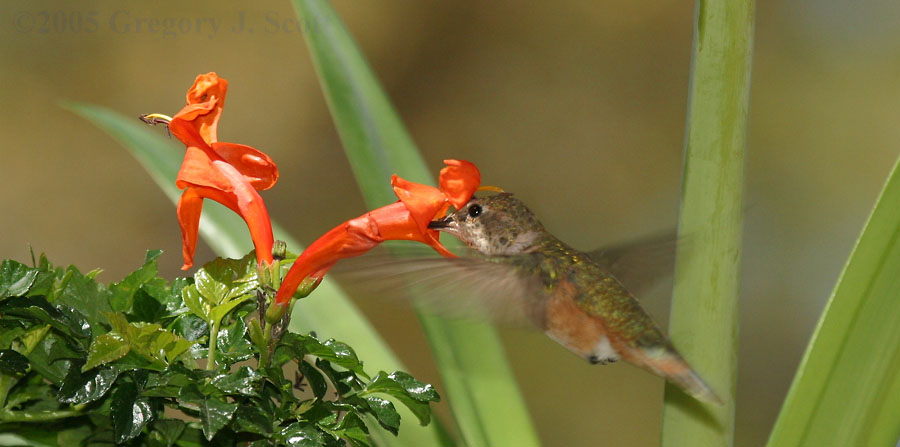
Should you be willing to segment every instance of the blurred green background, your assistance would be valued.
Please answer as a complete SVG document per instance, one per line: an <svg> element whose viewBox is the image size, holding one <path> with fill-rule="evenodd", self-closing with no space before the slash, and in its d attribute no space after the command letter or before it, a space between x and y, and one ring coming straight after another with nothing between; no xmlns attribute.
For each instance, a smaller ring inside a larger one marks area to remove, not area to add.
<svg viewBox="0 0 900 447"><path fill-rule="evenodd" d="M161 271L170 278L180 274L180 237L174 209L134 159L110 137L56 105L62 99L96 103L128 115L177 112L196 74L215 71L231 83L219 139L251 145L268 153L279 165L281 180L265 195L271 215L306 244L339 222L365 211L327 110L290 4L270 0L241 6L215 1L161 4L6 0L0 4L0 177L5 185L0 196L0 257L29 261L29 245L58 264L76 264L83 270L103 268L103 281L117 281L141 263L145 249L162 248ZM480 165L485 183L499 185L526 201L552 231L574 246L586 249L672 227L677 219L693 10L692 2L666 0L533 2L341 1L333 2L356 38L436 174L443 158L466 158ZM736 446L760 446L767 436L814 325L898 151L900 136L900 2L770 0L758 3L752 84L744 250ZM590 366L538 333L504 329L503 338L542 440L547 446L657 445L663 380L628 365ZM419 379L440 382L418 325L410 310L357 300ZM659 322L667 321L668 290L643 300ZM213 255L201 242L196 259L200 265Z"/></svg>

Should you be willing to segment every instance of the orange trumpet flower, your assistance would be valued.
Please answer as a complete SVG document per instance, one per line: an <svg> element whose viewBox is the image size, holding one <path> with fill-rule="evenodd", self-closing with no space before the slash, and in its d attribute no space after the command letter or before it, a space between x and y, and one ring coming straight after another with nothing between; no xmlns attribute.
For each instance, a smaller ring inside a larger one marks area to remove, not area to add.
<svg viewBox="0 0 900 447"><path fill-rule="evenodd" d="M461 160L445 160L446 167L440 171L439 188L407 181L394 175L390 181L400 201L376 209L338 225L315 241L298 257L285 277L276 295L275 301L279 306L288 303L300 285L308 278L315 280L315 285L335 263L342 259L361 255L386 240L412 240L427 244L443 255L449 257L455 256L439 242L439 231L427 229L430 222L445 215L450 205L459 208L468 202L480 183L480 173L474 164Z"/></svg>
<svg viewBox="0 0 900 447"><path fill-rule="evenodd" d="M269 216L265 204L257 191L271 188L278 179L277 165L265 154L249 146L217 141L217 124L223 108L227 89L227 82L212 72L198 77L187 93L187 105L174 116L168 124L171 133L187 146L184 160L175 183L184 192L177 206L177 215L182 232L184 269L190 268L193 263L203 199L211 199L223 204L241 216L248 226L256 251L257 260L260 266L272 264L273 235Z"/></svg>

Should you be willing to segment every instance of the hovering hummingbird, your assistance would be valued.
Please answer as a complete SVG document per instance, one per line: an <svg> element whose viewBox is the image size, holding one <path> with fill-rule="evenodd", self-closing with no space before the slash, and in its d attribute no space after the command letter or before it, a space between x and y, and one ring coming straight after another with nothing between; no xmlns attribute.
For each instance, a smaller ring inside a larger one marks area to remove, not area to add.
<svg viewBox="0 0 900 447"><path fill-rule="evenodd" d="M550 338L593 364L607 364L622 359L662 377L675 384L696 398L711 402L722 403L718 397L681 356L633 295L611 272L609 262L570 247L548 232L533 213L520 201L507 192L492 196L473 199L455 213L430 223L428 227L454 235L477 253L476 258L440 259L442 266L433 268L420 261L413 261L421 271L429 271L432 277L443 277L446 284L452 281L444 274L450 265L457 271L452 282L458 296L470 293L488 297L478 299L495 314L517 313L545 332ZM462 306L461 301L443 305Z"/></svg>

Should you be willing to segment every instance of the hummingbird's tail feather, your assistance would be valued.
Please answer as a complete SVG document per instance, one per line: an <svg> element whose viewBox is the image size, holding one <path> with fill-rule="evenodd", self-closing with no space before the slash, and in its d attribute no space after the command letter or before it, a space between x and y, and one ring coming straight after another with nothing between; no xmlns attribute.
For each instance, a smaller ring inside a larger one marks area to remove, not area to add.
<svg viewBox="0 0 900 447"><path fill-rule="evenodd" d="M673 383L690 395L700 400L723 406L723 401L711 388L690 366L678 353L673 350L660 347L651 349L641 349L631 353L626 359L639 366L643 367Z"/></svg>

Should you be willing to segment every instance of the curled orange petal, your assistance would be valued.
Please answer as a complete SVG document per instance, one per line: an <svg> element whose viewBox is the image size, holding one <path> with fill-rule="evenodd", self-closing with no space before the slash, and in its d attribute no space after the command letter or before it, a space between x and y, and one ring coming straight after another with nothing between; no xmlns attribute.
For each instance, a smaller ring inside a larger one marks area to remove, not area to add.
<svg viewBox="0 0 900 447"><path fill-rule="evenodd" d="M470 199L479 186L481 181L481 177L480 172L474 164L465 160L448 159L443 161L447 166L441 170L439 180L439 189L444 193L451 204L458 209L462 208Z"/></svg>

